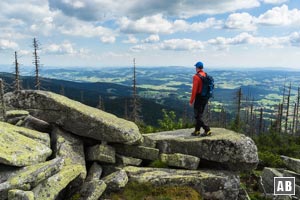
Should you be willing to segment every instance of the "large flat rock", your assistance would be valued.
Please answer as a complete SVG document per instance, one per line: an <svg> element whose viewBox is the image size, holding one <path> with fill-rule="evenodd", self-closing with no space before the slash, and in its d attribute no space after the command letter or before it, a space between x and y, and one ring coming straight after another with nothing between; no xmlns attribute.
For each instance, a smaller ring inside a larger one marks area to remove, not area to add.
<svg viewBox="0 0 300 200"><path fill-rule="evenodd" d="M258 163L258 159L257 148L253 140L245 135L234 132L226 129L220 128L212 128L212 135L207 137L191 136L192 129L185 129L149 134L144 134L145 140L151 140L155 142L157 147L160 151L160 153L166 153L168 154L179 153L191 155L207 161L211 161L215 163L225 167L226 169L242 171L255 169Z"/></svg>
<svg viewBox="0 0 300 200"><path fill-rule="evenodd" d="M32 90L23 90L16 93L6 93L4 97L6 104L10 107L27 110L35 117L50 123L55 123L59 125L64 129L78 135L104 141L122 143L131 144L140 141L142 137L137 126L132 122L119 118L114 115L105 112L95 108L90 107L78 102L57 94L51 92Z"/></svg>
<svg viewBox="0 0 300 200"><path fill-rule="evenodd" d="M201 194L204 199L237 199L239 193L239 189L240 181L237 175L228 171L192 170L163 169L161 168L143 168L130 166L124 168L128 176L130 182L146 183L150 183L156 186L189 186L193 188Z"/></svg>
<svg viewBox="0 0 300 200"><path fill-rule="evenodd" d="M48 133L41 132L27 128L15 126L8 123L2 122L0 120L0 129L6 130L12 132L18 133L24 136L34 140L47 146L50 148L50 137Z"/></svg>
<svg viewBox="0 0 300 200"><path fill-rule="evenodd" d="M52 151L49 147L39 140L39 138L42 138L43 133L39 133L39 132L11 125L7 123L0 122L0 163L7 165L14 166L25 166L32 165L38 163L43 162L51 155ZM49 140L49 136L47 136L45 140Z"/></svg>

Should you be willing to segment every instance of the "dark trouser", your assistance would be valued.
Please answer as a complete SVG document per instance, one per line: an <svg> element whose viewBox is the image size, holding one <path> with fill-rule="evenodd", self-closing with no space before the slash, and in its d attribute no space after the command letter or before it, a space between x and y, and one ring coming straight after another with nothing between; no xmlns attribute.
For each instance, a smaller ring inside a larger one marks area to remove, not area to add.
<svg viewBox="0 0 300 200"><path fill-rule="evenodd" d="M194 107L195 126L195 131L200 131L201 127L206 131L208 131L210 130L209 126L205 125L205 124L202 118L203 118L203 115L205 107L208 102L208 100L204 98L199 95L197 95L195 100Z"/></svg>

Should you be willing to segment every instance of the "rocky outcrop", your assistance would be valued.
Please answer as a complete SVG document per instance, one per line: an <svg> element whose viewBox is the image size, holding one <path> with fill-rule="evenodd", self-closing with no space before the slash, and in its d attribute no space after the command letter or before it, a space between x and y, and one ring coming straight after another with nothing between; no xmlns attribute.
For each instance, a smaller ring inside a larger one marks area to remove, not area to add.
<svg viewBox="0 0 300 200"><path fill-rule="evenodd" d="M156 186L168 185L175 186L190 186L200 193L204 199L236 199L239 193L239 177L230 172L216 171L204 171L182 170L169 169L153 168L142 168L134 167L130 166L123 169L126 171L130 181L134 181L140 183L150 183Z"/></svg>
<svg viewBox="0 0 300 200"><path fill-rule="evenodd" d="M114 145L115 149L116 147L116 152L122 155L137 158L148 160L157 160L159 157L159 150L155 148L152 148L143 146L139 146L121 145Z"/></svg>
<svg viewBox="0 0 300 200"><path fill-rule="evenodd" d="M103 181L98 179L94 179L83 183L83 184L79 192L74 195L73 198L73 199L84 200L98 200L101 196L107 187L106 183Z"/></svg>
<svg viewBox="0 0 300 200"><path fill-rule="evenodd" d="M106 184L107 185L110 192L113 191L118 191L125 187L128 182L128 177L125 171L126 170L119 170L103 178L103 180Z"/></svg>
<svg viewBox="0 0 300 200"><path fill-rule="evenodd" d="M95 161L107 163L115 163L116 161L115 149L113 147L106 145L100 144L102 145L96 145L88 148L87 151L87 160L90 161Z"/></svg>
<svg viewBox="0 0 300 200"><path fill-rule="evenodd" d="M42 91L25 90L15 93L6 93L4 97L6 104L10 107L17 108L29 111L32 116L50 123L55 123L61 126L63 129L78 135L99 140L130 144L139 142L142 138L137 126L133 123L123 119L119 118L114 115L107 113L95 108L90 107L57 94L50 92Z"/></svg>
<svg viewBox="0 0 300 200"><path fill-rule="evenodd" d="M287 167L289 169L297 173L300 173L300 159L291 158L286 156L281 156L281 158Z"/></svg>
<svg viewBox="0 0 300 200"><path fill-rule="evenodd" d="M128 182L150 183L155 186L168 185L180 185L194 187L204 199L236 199L246 196L240 186L239 178L234 170L252 170L258 162L256 146L251 139L243 135L223 129L213 129L213 136L203 138L190 136L191 129L141 135L135 124L100 110L89 107L54 93L42 91L23 91L16 93L5 93L5 99L8 109L12 109L8 115L7 122L12 124L0 122L0 143L5 144L0 146L0 199L45 199L49 200L62 199L73 199L90 200L102 198L102 194L122 190ZM165 169L149 168L154 163L162 163ZM27 111L19 111L15 109L22 109Z"/></svg>
<svg viewBox="0 0 300 200"><path fill-rule="evenodd" d="M262 192L268 197L272 198L272 197L276 198L279 196L274 196L274 178L277 177L294 177L295 179L295 196L293 196L294 199L299 199L300 197L300 176L299 172L300 166L300 160L298 159L285 156L281 156L281 158L285 165L287 169L283 168L271 168L265 167L263 170L261 177L262 180L261 187ZM286 198L281 198L284 199L291 199L292 197L286 196L282 196Z"/></svg>
<svg viewBox="0 0 300 200"><path fill-rule="evenodd" d="M59 172L63 165L63 159L58 158L47 162L29 166L25 167L9 177L6 181L0 184L0 199L6 199L7 197L7 192L12 189L30 190L36 186L41 182L46 179Z"/></svg>
<svg viewBox="0 0 300 200"><path fill-rule="evenodd" d="M85 178L87 173L86 171L86 167L84 151L84 147L83 143L78 137L60 129L60 128L55 127L51 135L52 137L54 154L56 158L63 158L64 160L64 165L67 166L71 165L73 166L77 166L80 170L81 168L81 173L82 182Z"/></svg>
<svg viewBox="0 0 300 200"><path fill-rule="evenodd" d="M200 160L198 157L182 154L177 153L173 154L166 154L162 153L161 155L160 153L160 160L165 163L169 166L173 167L177 167L181 168L194 170L197 169L199 164Z"/></svg>
<svg viewBox="0 0 300 200"><path fill-rule="evenodd" d="M44 180L44 181L39 184L32 190L36 199L56 199L61 191L65 188L66 188L68 184L72 181L78 176L79 176L82 171L82 168L78 165L67 165L69 166L64 166L59 172L49 178Z"/></svg>
<svg viewBox="0 0 300 200"><path fill-rule="evenodd" d="M220 128L213 128L212 130L213 134L208 137L194 137L190 136L193 129L186 129L171 131L149 134L144 134L145 140L150 140L155 141L156 145L160 152L169 154L178 153L191 155L199 158L205 160L214 162L228 169L233 170L237 170L242 171L247 170L251 170L256 168L258 161L257 147L252 139L241 134L228 130Z"/></svg>

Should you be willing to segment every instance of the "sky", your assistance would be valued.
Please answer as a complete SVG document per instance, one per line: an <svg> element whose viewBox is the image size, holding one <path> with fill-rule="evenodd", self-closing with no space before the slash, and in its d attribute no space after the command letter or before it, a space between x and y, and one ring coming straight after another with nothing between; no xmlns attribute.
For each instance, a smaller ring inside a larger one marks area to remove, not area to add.
<svg viewBox="0 0 300 200"><path fill-rule="evenodd" d="M33 50L32 43L34 37L38 40L40 49L38 53L43 66L60 67L94 67L131 66L135 57L137 66L192 66L198 61L202 61L205 67L232 68L247 67L258 68L273 67L285 69L290 68L300 68L300 0L126 0L0 0L0 65L12 65L14 61L14 51L18 53L18 62L24 66L32 65L33 58L32 54Z"/></svg>

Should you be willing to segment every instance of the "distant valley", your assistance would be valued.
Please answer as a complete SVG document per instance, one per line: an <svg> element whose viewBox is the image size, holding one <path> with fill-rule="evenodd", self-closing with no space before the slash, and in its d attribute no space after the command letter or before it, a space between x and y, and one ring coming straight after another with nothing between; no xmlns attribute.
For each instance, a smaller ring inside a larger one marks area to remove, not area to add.
<svg viewBox="0 0 300 200"><path fill-rule="evenodd" d="M213 76L215 80L215 96L211 103L212 108L217 112L223 107L230 113L234 114L236 107L236 92L241 87L243 96L243 107L252 102L257 111L263 106L266 118L271 117L276 112L277 106L282 100L282 96L284 91L284 85L288 86L291 82L291 103L296 102L298 89L300 81L300 71L260 70L244 70L246 69L235 70L207 69L206 72ZM44 78L42 80L42 86L45 90L49 90L60 93L63 87L66 96L78 100L83 100L84 103L92 106L96 106L98 102L98 95L104 99L106 110L121 116L123 116L126 98L129 102L132 92L133 69L129 68L119 68L86 69L81 68L63 69L42 69L41 73ZM137 68L137 79L138 93L143 102L149 103L153 106L156 113L159 113L162 108L173 110L181 117L188 103L191 91L192 77L195 72L194 68L180 67L154 67L150 68ZM34 84L34 78L27 76L23 76L23 88L33 88ZM10 85L13 83L13 75L5 73L0 73L0 78L4 78ZM23 75L34 75L32 71L24 70ZM148 118L158 119L156 115L148 114ZM155 124L155 120L147 119L151 124ZM188 108L189 115L192 115L192 109ZM287 86L285 91L287 93Z"/></svg>

